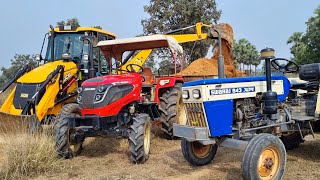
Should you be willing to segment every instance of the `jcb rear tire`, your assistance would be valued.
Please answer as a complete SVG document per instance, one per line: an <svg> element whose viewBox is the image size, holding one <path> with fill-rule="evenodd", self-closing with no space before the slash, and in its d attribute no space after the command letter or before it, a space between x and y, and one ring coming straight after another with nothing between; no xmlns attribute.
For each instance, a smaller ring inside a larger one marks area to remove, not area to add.
<svg viewBox="0 0 320 180"><path fill-rule="evenodd" d="M142 113L132 118L132 125L130 126L129 133L128 141L129 141L130 158L133 163L140 164L145 162L149 157L150 148L151 144L151 127L150 118L148 114L146 114Z"/></svg>
<svg viewBox="0 0 320 180"><path fill-rule="evenodd" d="M291 150L295 148L298 148L300 144L304 142L304 141L301 137L300 133L299 132L295 132L289 135L282 135L280 138L285 146L285 147L287 150Z"/></svg>
<svg viewBox="0 0 320 180"><path fill-rule="evenodd" d="M183 121L186 121L184 109L182 105L182 97L181 90L182 86L181 82L174 85L176 86L171 87L168 91L164 92L160 98L160 108L159 108L161 115L161 120L162 126L161 130L164 132L165 138L170 139L174 139L173 132L173 123L183 124L187 124Z"/></svg>
<svg viewBox="0 0 320 180"><path fill-rule="evenodd" d="M243 179L249 180L266 179L274 179L276 180L281 179L284 174L286 163L286 151L284 146L282 142L279 138L275 136L270 134L266 134L262 133L254 137L249 143L245 150L243 157L241 166L242 170L242 175Z"/></svg>
<svg viewBox="0 0 320 180"><path fill-rule="evenodd" d="M78 104L74 103L70 103L63 106L57 118L55 125L55 142L56 140L55 146L57 154L62 157L66 159L69 159L74 157L75 156L80 154L83 148L82 147L82 142L77 144L72 143L70 140L70 136L72 133L68 126L68 118L73 117L80 116L80 108Z"/></svg>
<svg viewBox="0 0 320 180"><path fill-rule="evenodd" d="M196 141L191 142L186 140L187 139L182 138L181 141L181 147L184 158L191 164L195 166L200 166L209 164L214 158L216 154L218 146L217 144L203 145L200 143Z"/></svg>

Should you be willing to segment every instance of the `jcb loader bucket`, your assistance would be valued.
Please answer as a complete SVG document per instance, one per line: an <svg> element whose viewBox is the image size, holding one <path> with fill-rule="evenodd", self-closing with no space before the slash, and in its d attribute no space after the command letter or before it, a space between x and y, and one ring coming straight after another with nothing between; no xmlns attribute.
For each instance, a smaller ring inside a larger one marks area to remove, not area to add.
<svg viewBox="0 0 320 180"><path fill-rule="evenodd" d="M5 112L0 111L0 133L7 133L14 132L12 133L19 132L36 132L40 130L41 128L41 126L36 115L17 115L9 114Z"/></svg>

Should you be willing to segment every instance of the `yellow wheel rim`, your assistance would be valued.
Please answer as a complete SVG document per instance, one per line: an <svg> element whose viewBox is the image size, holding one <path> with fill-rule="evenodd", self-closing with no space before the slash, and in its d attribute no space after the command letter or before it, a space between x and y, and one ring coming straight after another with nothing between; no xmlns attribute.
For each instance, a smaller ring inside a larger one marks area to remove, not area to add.
<svg viewBox="0 0 320 180"><path fill-rule="evenodd" d="M178 102L177 113L178 117L178 121L177 123L181 125L186 125L187 122L186 111L185 112L183 101L181 95Z"/></svg>
<svg viewBox="0 0 320 180"><path fill-rule="evenodd" d="M204 158L208 156L212 148L212 145L204 145L200 143L195 141L196 142L190 142L191 144L191 149L195 156L197 156L199 158Z"/></svg>
<svg viewBox="0 0 320 180"><path fill-rule="evenodd" d="M69 128L68 133L69 139L68 137L69 143L69 147L73 154L74 154L80 150L82 143L78 144L73 144L70 139L71 132ZM80 114L76 114L73 116L77 117L80 117Z"/></svg>
<svg viewBox="0 0 320 180"><path fill-rule="evenodd" d="M148 155L150 151L151 137L151 124L148 120L146 124L145 123L144 134L144 152L147 156Z"/></svg>
<svg viewBox="0 0 320 180"><path fill-rule="evenodd" d="M278 150L273 146L268 146L270 147L265 148L260 155L257 166L259 177L263 180L265 180L274 179L278 172L279 172L280 164L280 154Z"/></svg>
<svg viewBox="0 0 320 180"><path fill-rule="evenodd" d="M70 145L70 149L72 150L72 153L78 152L80 150L81 146L81 144L73 144L75 145Z"/></svg>

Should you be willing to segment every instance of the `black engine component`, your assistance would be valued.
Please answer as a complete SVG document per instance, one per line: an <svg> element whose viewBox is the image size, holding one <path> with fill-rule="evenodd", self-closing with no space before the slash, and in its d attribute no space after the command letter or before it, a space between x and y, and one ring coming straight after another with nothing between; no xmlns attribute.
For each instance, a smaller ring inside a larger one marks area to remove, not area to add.
<svg viewBox="0 0 320 180"><path fill-rule="evenodd" d="M277 104L278 100L277 93L272 91L269 91L262 93L262 104L263 114L276 114L277 112Z"/></svg>
<svg viewBox="0 0 320 180"><path fill-rule="evenodd" d="M300 97L298 97L294 99L289 99L291 100L286 103L291 106L293 116L309 116L314 117L315 115L316 105L317 99L317 95L312 93L308 93Z"/></svg>
<svg viewBox="0 0 320 180"><path fill-rule="evenodd" d="M299 77L301 80L310 81L319 81L320 79L320 63L312 63L314 64L309 64L303 65L300 69L299 73Z"/></svg>
<svg viewBox="0 0 320 180"><path fill-rule="evenodd" d="M245 99L237 100L235 106L236 104L236 107L234 112L234 116L237 121L243 121L243 120L248 122L249 121L255 118L256 114L256 110L257 108L255 100L252 98L247 98Z"/></svg>

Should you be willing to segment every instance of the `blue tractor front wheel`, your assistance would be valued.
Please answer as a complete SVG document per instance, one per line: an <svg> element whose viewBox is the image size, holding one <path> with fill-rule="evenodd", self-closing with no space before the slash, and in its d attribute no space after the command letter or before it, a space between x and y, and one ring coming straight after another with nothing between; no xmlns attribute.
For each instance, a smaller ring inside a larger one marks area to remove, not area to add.
<svg viewBox="0 0 320 180"><path fill-rule="evenodd" d="M243 156L242 163L242 173L243 179L250 180L262 179L265 180L275 180L282 179L285 170L286 160L286 152L285 147L281 140L278 137L271 134L265 134L263 133L258 135L251 139L247 147Z"/></svg>
<svg viewBox="0 0 320 180"><path fill-rule="evenodd" d="M197 141L187 141L186 139L182 138L181 141L181 147L184 158L191 164L195 166L200 166L208 164L213 160L216 154L218 146L215 144L204 145Z"/></svg>

